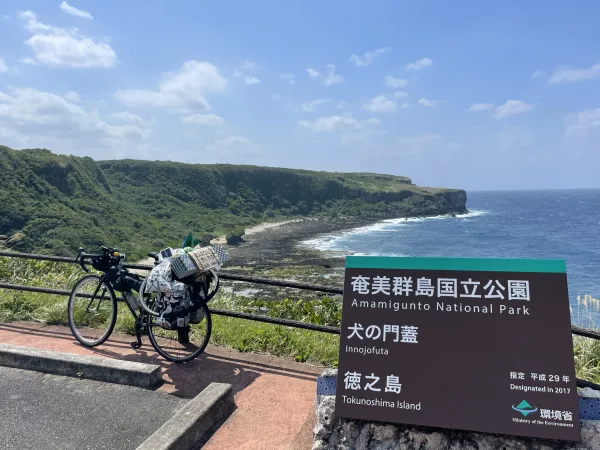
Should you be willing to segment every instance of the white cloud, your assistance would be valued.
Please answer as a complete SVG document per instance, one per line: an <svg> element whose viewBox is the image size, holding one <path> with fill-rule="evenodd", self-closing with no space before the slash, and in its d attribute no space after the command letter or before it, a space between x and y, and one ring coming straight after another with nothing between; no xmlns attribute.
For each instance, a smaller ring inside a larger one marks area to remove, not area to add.
<svg viewBox="0 0 600 450"><path fill-rule="evenodd" d="M4 129L15 135L23 136L23 144L48 147L52 142L74 146L78 148L88 148L92 145L99 147L110 146L125 142L138 141L147 137L151 134L151 129L149 124L138 116L127 113L117 113L109 118L123 123L112 123L101 117L97 111L93 110L89 111L59 95L41 91L31 88L22 88L12 87L4 92L0 91L0 121Z"/></svg>
<svg viewBox="0 0 600 450"><path fill-rule="evenodd" d="M532 78L534 79L542 77L546 75L544 71L538 70L537 70L532 74Z"/></svg>
<svg viewBox="0 0 600 450"><path fill-rule="evenodd" d="M494 110L493 117L496 119L502 119L506 118L510 116L521 114L528 112L534 109L534 105L526 103L522 101L518 100L509 100L502 105L497 106Z"/></svg>
<svg viewBox="0 0 600 450"><path fill-rule="evenodd" d="M314 69L312 68L308 68L307 71L311 79L315 79L319 77L320 75L320 73Z"/></svg>
<svg viewBox="0 0 600 450"><path fill-rule="evenodd" d="M29 65L37 65L38 63L37 61L32 58L28 57L25 57L20 60L21 63Z"/></svg>
<svg viewBox="0 0 600 450"><path fill-rule="evenodd" d="M260 84L260 79L256 78L258 77L250 76L246 76L244 80L245 84L247 85L251 85Z"/></svg>
<svg viewBox="0 0 600 450"><path fill-rule="evenodd" d="M600 62L587 69L577 69L566 66L562 66L555 69L552 75L549 79L549 83L556 84L583 81L592 79L600 76Z"/></svg>
<svg viewBox="0 0 600 450"><path fill-rule="evenodd" d="M403 91L397 91L393 93L394 97L398 99L401 98L405 98L409 96L409 94Z"/></svg>
<svg viewBox="0 0 600 450"><path fill-rule="evenodd" d="M507 102L499 106L489 103L476 103L471 105L466 111L471 112L479 112L492 111L492 116L496 119L503 119L510 116L526 113L534 109L534 105L518 100L508 100Z"/></svg>
<svg viewBox="0 0 600 450"><path fill-rule="evenodd" d="M385 79L385 83L388 87L395 88L403 88L407 86L408 85L408 81L404 79L396 78L392 76L386 76Z"/></svg>
<svg viewBox="0 0 600 450"><path fill-rule="evenodd" d="M295 77L293 74L289 73L281 73L280 76L281 79L288 82L293 85L294 84L296 83Z"/></svg>
<svg viewBox="0 0 600 450"><path fill-rule="evenodd" d="M181 117L182 122L188 124L192 124L204 126L219 126L223 124L225 120L221 117L213 114L201 114L197 113L186 116Z"/></svg>
<svg viewBox="0 0 600 450"><path fill-rule="evenodd" d="M257 69L257 65L255 62L246 60L241 66L241 70L245 71L249 71Z"/></svg>
<svg viewBox="0 0 600 450"><path fill-rule="evenodd" d="M342 109L346 106L346 102L343 100L341 100L337 102L336 107L338 109Z"/></svg>
<svg viewBox="0 0 600 450"><path fill-rule="evenodd" d="M88 12L77 8L68 4L66 1L62 1L59 7L61 11L62 11L67 14L77 17L93 20L93 16Z"/></svg>
<svg viewBox="0 0 600 450"><path fill-rule="evenodd" d="M231 136L224 139L217 141L215 141L222 145L229 146L230 146L234 144L239 144L252 145L251 141L243 137Z"/></svg>
<svg viewBox="0 0 600 450"><path fill-rule="evenodd" d="M396 110L397 102L389 99L383 95L380 95L373 98L363 105L363 109L373 112L390 112Z"/></svg>
<svg viewBox="0 0 600 450"><path fill-rule="evenodd" d="M244 77L244 83L247 85L253 85L260 84L260 79L255 76L247 74L247 72L253 71L257 69L257 64L252 61L247 60L242 63L240 68L235 70L233 74L234 77Z"/></svg>
<svg viewBox="0 0 600 450"><path fill-rule="evenodd" d="M351 129L360 129L361 125L357 120L350 115L341 116L339 115L335 115L331 116L327 116L321 117L313 121L303 120L297 122L297 125L301 128L305 128L316 133L328 133Z"/></svg>
<svg viewBox="0 0 600 450"><path fill-rule="evenodd" d="M492 110L495 106L493 104L485 103L475 103L477 104L472 104L467 110L467 111L472 112L480 112Z"/></svg>
<svg viewBox="0 0 600 450"><path fill-rule="evenodd" d="M0 60L0 73L7 72L8 72L9 69L5 62L1 57Z"/></svg>
<svg viewBox="0 0 600 450"><path fill-rule="evenodd" d="M116 66L117 60L116 54L109 44L105 42L99 42L91 38L83 36L77 29L69 30L44 24L38 21L36 14L31 11L21 11L18 16L26 22L25 28L33 35L25 43L31 48L37 61L43 64L56 67L87 68L110 68Z"/></svg>
<svg viewBox="0 0 600 450"><path fill-rule="evenodd" d="M600 128L600 108L592 109L570 114L566 116L565 121L566 128L565 131L565 135L584 138L588 135L589 131L595 128Z"/></svg>
<svg viewBox="0 0 600 450"><path fill-rule="evenodd" d="M400 109L405 109L410 107L410 103L406 102L404 102L400 107Z"/></svg>
<svg viewBox="0 0 600 450"><path fill-rule="evenodd" d="M319 98L321 99L317 99L310 101L304 102L300 104L300 109L305 112L315 112L318 106L324 104L331 102L332 100L328 98Z"/></svg>
<svg viewBox="0 0 600 450"><path fill-rule="evenodd" d="M420 98L417 103L422 106L427 107L433 107L437 106L438 102L435 100L431 100L424 98Z"/></svg>
<svg viewBox="0 0 600 450"><path fill-rule="evenodd" d="M218 68L209 63L192 60L185 62L177 72L164 74L163 79L159 84L156 90L134 89L117 90L115 97L123 103L132 106L148 106L163 107L182 112L191 112L197 109L210 110L211 108L206 98L210 94L216 94L224 92L227 86L227 79L220 75Z"/></svg>
<svg viewBox="0 0 600 450"><path fill-rule="evenodd" d="M383 143L377 139L385 135L389 132L378 125L381 125L381 120L377 118L368 118L370 119L363 120L358 123L358 127L348 127L339 129L340 141L342 145L349 145L357 143L366 144L370 146L376 146Z"/></svg>
<svg viewBox="0 0 600 450"><path fill-rule="evenodd" d="M323 76L323 83L328 86L336 84L341 84L345 81L343 77L335 73L336 66L332 64L328 64L326 67L325 72ZM321 73L316 70L312 68L308 68L307 71L311 79L316 79L321 77Z"/></svg>
<svg viewBox="0 0 600 450"><path fill-rule="evenodd" d="M150 123L137 114L126 111L118 112L113 113L109 116L111 119L118 120L124 122L136 124L142 127L149 127Z"/></svg>
<svg viewBox="0 0 600 450"><path fill-rule="evenodd" d="M74 103L80 101L80 97L78 93L74 91L68 91L64 96L64 97L67 101L74 102Z"/></svg>
<svg viewBox="0 0 600 450"><path fill-rule="evenodd" d="M391 46L384 48L380 48L374 51L366 52L362 57L353 53L349 60L359 67L365 67L371 65L373 60L392 50Z"/></svg>
<svg viewBox="0 0 600 450"><path fill-rule="evenodd" d="M420 70L433 64L432 60L428 58L423 58L411 63L407 64L404 69L411 71Z"/></svg>
<svg viewBox="0 0 600 450"><path fill-rule="evenodd" d="M343 77L334 73L336 68L334 64L328 64L326 67L326 74L324 77L324 83L328 86L336 84L341 84L345 81Z"/></svg>

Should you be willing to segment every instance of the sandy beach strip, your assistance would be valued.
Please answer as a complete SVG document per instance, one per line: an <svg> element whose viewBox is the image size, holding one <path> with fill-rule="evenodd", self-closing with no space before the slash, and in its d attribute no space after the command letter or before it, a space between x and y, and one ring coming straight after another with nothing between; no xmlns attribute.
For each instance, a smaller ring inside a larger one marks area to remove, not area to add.
<svg viewBox="0 0 600 450"><path fill-rule="evenodd" d="M263 232L270 229L279 227L287 224L301 222L305 219L293 219L279 222L264 222L258 225L245 229L245 234L246 236ZM211 240L211 244L216 245L222 245L226 244L226 237L227 236L223 235L215 239Z"/></svg>

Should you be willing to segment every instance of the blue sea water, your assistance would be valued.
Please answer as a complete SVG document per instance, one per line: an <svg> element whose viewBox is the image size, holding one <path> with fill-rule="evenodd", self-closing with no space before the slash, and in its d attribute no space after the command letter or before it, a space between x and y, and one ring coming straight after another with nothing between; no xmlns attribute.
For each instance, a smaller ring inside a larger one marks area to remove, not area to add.
<svg viewBox="0 0 600 450"><path fill-rule="evenodd" d="M323 236L307 242L310 246L326 251L342 252L346 254L496 258L556 258L566 260L570 300L573 312L573 321L589 325L590 316L584 312L581 304L587 294L600 300L600 190L573 190L562 191L472 192L468 193L468 215L455 218L444 216L421 219L394 219L335 235ZM590 308L588 297L586 311L597 308Z"/></svg>

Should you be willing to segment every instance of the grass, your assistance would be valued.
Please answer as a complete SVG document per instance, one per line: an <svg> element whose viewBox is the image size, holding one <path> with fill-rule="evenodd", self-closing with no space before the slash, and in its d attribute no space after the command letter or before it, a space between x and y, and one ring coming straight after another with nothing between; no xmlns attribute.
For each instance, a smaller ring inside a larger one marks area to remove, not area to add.
<svg viewBox="0 0 600 450"><path fill-rule="evenodd" d="M240 352L248 352L263 353L292 358L298 361L319 364L333 367L337 366L339 342L339 336L287 327L220 316L213 316L213 331L211 337L211 343L224 346Z"/></svg>
<svg viewBox="0 0 600 450"><path fill-rule="evenodd" d="M583 379L600 384L600 340L573 335L573 343L577 377ZM597 317L600 310L600 300L588 295L582 296L578 296L578 308L576 313L572 312L572 321L586 328L599 331L600 329L597 325Z"/></svg>
<svg viewBox="0 0 600 450"><path fill-rule="evenodd" d="M339 336L288 327L213 315L213 330L210 343L243 352L265 353L294 359L298 361L336 367L337 363L339 340ZM279 302L251 300L228 294L220 294L210 302L210 307L303 321L324 325L340 326L341 308L337 300L326 298L307 302L286 299ZM54 325L67 325L67 297L48 294L25 292L0 289L0 322L9 322L23 320L32 320ZM0 282L33 286L44 286L59 289L70 289L76 280L84 274L77 266L39 261L0 257ZM125 305L120 305L115 331L134 334L134 320Z"/></svg>
<svg viewBox="0 0 600 450"><path fill-rule="evenodd" d="M221 316L213 315L213 331L210 343L243 352L269 353L273 355L292 358L298 361L325 365L333 367L337 366L339 342L339 336L335 335ZM341 306L338 300L326 297L307 301L287 299L279 301L270 301L250 299L221 292L209 305L214 308L250 313L339 327L341 320ZM0 323L22 320L33 320L51 324L67 325L67 298L60 296L0 289ZM79 268L71 265L0 257L0 282L37 286L45 286L61 289L69 289L82 274ZM573 335L573 343L577 377L600 384L600 341ZM573 322L594 330L600 330L595 320L600 310L600 300L587 295L578 298L579 307L572 318ZM121 305L115 330L130 334L134 334L134 322L125 305Z"/></svg>

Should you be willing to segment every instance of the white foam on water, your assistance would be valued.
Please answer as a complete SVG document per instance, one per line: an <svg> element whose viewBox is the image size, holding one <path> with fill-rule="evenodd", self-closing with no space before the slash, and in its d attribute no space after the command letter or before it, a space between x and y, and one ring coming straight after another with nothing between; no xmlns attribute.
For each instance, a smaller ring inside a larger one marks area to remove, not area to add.
<svg viewBox="0 0 600 450"><path fill-rule="evenodd" d="M402 218L388 219L366 226L356 228L343 232L321 235L308 240L302 241L299 245L322 251L337 252L333 257L343 257L349 254L364 256L368 256L368 254L350 252L347 246L340 245L340 240L350 237L368 234L395 232L401 227L414 223L423 222L429 220L464 220L485 215L487 211L469 211L468 213L456 215L442 215L426 217ZM392 255L395 256L405 256L403 255Z"/></svg>

